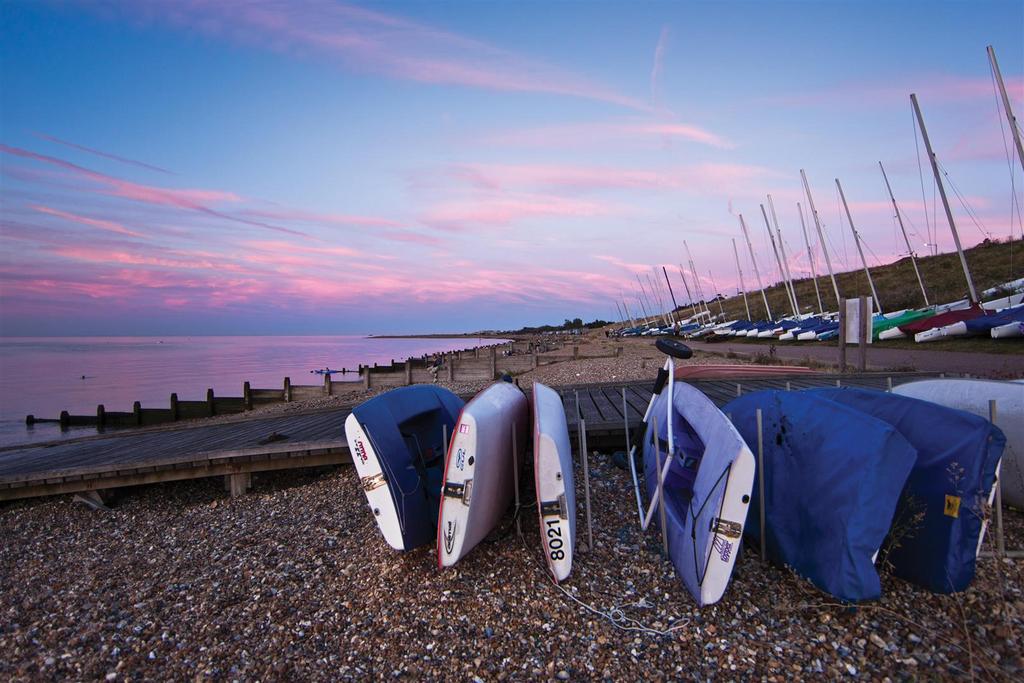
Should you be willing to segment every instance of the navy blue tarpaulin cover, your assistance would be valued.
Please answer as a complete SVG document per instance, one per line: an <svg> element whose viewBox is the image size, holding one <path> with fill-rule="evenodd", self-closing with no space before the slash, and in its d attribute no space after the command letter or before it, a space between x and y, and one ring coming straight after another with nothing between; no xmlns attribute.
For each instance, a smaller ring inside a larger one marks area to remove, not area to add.
<svg viewBox="0 0 1024 683"><path fill-rule="evenodd" d="M872 390L851 388L811 390L807 393L838 402L891 424L916 448L917 458L902 494L887 556L895 575L935 592L945 593L965 590L973 579L985 504L994 484L996 468L1005 446L1005 437L1000 429L987 420L976 415L918 399Z"/></svg>
<svg viewBox="0 0 1024 683"><path fill-rule="evenodd" d="M769 560L787 565L825 591L846 601L877 599L881 593L880 579L872 561L890 529L901 491L916 460L915 448L889 424L836 402L804 392L762 391L739 397L723 407L755 455L757 451L756 408L763 410L766 531ZM745 533L759 543L759 482L756 478Z"/></svg>
<svg viewBox="0 0 1024 683"><path fill-rule="evenodd" d="M1015 322L1024 322L1024 305L1021 305L1001 311L991 315L987 315L972 319L965 322L965 327L968 334L985 335L989 334L990 330L995 327L1008 324Z"/></svg>
<svg viewBox="0 0 1024 683"><path fill-rule="evenodd" d="M380 460L385 479L396 506L406 550L435 541L446 448L445 435L450 437L464 401L446 389L430 385L414 385L389 391L367 401L353 409L353 413L365 430Z"/></svg>

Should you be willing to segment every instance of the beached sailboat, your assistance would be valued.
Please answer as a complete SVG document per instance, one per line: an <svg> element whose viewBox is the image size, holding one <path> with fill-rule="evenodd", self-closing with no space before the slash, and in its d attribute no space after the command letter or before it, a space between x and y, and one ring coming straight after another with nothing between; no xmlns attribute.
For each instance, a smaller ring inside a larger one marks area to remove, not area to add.
<svg viewBox="0 0 1024 683"><path fill-rule="evenodd" d="M416 385L396 389L377 396L354 408L345 423L345 432L354 465L362 487L379 528L388 544L398 550L408 550L433 541L435 537L447 436L451 434L458 414L465 403L450 391L431 385Z"/></svg>
<svg viewBox="0 0 1024 683"><path fill-rule="evenodd" d="M443 486L437 526L437 554L439 567L453 566L496 527L512 501L517 481L515 475L520 470L528 436L530 416L526 397L517 386L505 381L493 384L479 393L464 406L454 427L445 460Z"/></svg>
<svg viewBox="0 0 1024 683"><path fill-rule="evenodd" d="M658 348L670 356L659 376L645 418L646 430L643 442L643 466L650 505L642 521L646 528L656 511L665 535L668 552L684 584L700 606L713 604L721 598L730 580L743 533L754 475L754 458L746 444L727 417L701 392L690 385L675 381L673 357L687 358L692 352L684 345L667 340L658 342Z"/></svg>
<svg viewBox="0 0 1024 683"><path fill-rule="evenodd" d="M545 385L536 382L533 386L534 448L534 465L536 494L543 551L548 568L557 583L563 580L571 573L576 539L576 507L571 446L563 404L558 393Z"/></svg>

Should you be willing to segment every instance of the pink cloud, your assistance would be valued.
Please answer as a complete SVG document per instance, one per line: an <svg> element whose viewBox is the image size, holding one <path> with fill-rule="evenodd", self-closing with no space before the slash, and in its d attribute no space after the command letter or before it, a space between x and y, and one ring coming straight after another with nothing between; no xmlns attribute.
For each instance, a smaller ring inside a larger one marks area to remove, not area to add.
<svg viewBox="0 0 1024 683"><path fill-rule="evenodd" d="M899 102L909 108L909 93L917 93L922 107L927 107L929 103L958 103L991 101L994 95L992 82L989 77L966 77L947 74L903 74L884 83L854 82L807 92L786 94L764 98L762 101L770 104L794 106L867 107L890 107ZM1018 93L1024 90L1024 77L1012 77L1004 79L1009 93Z"/></svg>
<svg viewBox="0 0 1024 683"><path fill-rule="evenodd" d="M393 227L401 227L402 223L396 220L372 216L325 213L320 213L298 210L279 209L281 210L242 210L237 213L241 216L273 220L291 221L346 226Z"/></svg>
<svg viewBox="0 0 1024 683"><path fill-rule="evenodd" d="M175 207L200 213L213 217L234 222L299 236L307 236L306 234L295 230L271 224L229 215L208 205L214 203L230 203L242 201L240 197L234 193L215 190L197 189L172 189L138 184L94 171L61 159L2 144L0 144L0 151L15 156L52 165L89 180L104 187L103 194L114 196L152 205Z"/></svg>
<svg viewBox="0 0 1024 683"><path fill-rule="evenodd" d="M533 146L546 148L583 147L593 146L597 140L604 144L614 141L634 143L648 141L662 143L676 140L696 143L720 149L734 149L735 144L722 136L694 124L660 121L632 120L628 121L596 122L555 125L503 132L486 136L485 142L506 146Z"/></svg>
<svg viewBox="0 0 1024 683"><path fill-rule="evenodd" d="M116 155L73 143L51 136L38 132L33 134L38 138L97 156L140 168L173 175L170 171L150 164Z"/></svg>
<svg viewBox="0 0 1024 683"><path fill-rule="evenodd" d="M656 104L660 103L661 99L660 79L664 66L664 59L667 47L670 32L668 26L663 26L660 32L658 41L655 50L653 64L650 77L650 82L651 100Z"/></svg>
<svg viewBox="0 0 1024 683"><path fill-rule="evenodd" d="M649 108L644 103L597 84L586 78L458 34L397 16L346 4L295 0L284 4L251 0L243 4L211 2L203 0L174 0L173 2L130 5L126 8L152 21L164 21L214 37L282 51L317 55L334 61L344 68L424 83L462 86L492 90L545 93L595 100L641 110Z"/></svg>
<svg viewBox="0 0 1024 683"><path fill-rule="evenodd" d="M134 237L144 237L140 233L132 231L120 224L112 221L87 217L40 205L33 205L29 207L36 211L86 225L109 231Z"/></svg>
<svg viewBox="0 0 1024 683"><path fill-rule="evenodd" d="M421 215L420 220L428 226L447 231L461 231L478 227L501 227L520 220L544 217L591 217L613 213L613 209L604 203L572 199L550 195L530 194L498 194L444 202L431 207Z"/></svg>
<svg viewBox="0 0 1024 683"><path fill-rule="evenodd" d="M724 163L703 163L659 169L627 169L601 166L467 164L452 167L449 172L452 177L465 181L477 188L488 190L502 190L510 188L548 189L555 187L581 190L646 188L651 189L691 189L703 192L727 193L736 186L744 186L748 183L785 176L779 172L762 166Z"/></svg>

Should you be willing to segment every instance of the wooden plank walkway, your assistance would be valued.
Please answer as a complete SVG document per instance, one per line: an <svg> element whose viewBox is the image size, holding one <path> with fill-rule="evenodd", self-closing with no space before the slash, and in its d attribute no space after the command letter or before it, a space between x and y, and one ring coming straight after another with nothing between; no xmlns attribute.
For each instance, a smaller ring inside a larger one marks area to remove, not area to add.
<svg viewBox="0 0 1024 683"><path fill-rule="evenodd" d="M346 463L351 462L342 427L349 409L333 409L302 413L259 417L217 424L203 424L130 430L63 441L0 449L0 501L4 500L194 478ZM588 442L591 447L620 447L624 443L623 392L626 400L625 415L631 431L639 427L651 394L650 382L594 384L560 388L571 433L578 431L576 399L579 395L579 412L587 424ZM741 384L743 393L764 389L785 389L788 381L792 390L834 385L838 378L844 385L885 389L889 377L895 385L935 374L898 373L862 375L799 375L761 379L705 380L691 382L721 407L737 395L737 384ZM274 433L282 438L267 442Z"/></svg>

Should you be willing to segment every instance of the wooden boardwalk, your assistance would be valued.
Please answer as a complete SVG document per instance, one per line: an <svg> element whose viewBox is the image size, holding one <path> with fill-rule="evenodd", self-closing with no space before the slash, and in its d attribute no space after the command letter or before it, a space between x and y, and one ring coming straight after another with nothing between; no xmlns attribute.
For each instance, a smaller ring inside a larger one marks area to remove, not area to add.
<svg viewBox="0 0 1024 683"><path fill-rule="evenodd" d="M248 475L254 472L349 463L350 457L342 428L349 409L331 409L294 414L256 417L218 424L196 424L130 430L63 441L0 449L0 500L99 490L143 484L222 475ZM639 426L651 394L650 382L579 385L560 389L571 433L578 431L576 401L579 396L579 411L587 427L588 445L598 448L620 448L624 443L625 421L633 431ZM738 384L743 393L765 389L796 389L836 385L886 388L890 379L895 385L935 374L900 373L860 375L798 375L763 379L705 380L691 382L721 407L737 395Z"/></svg>

